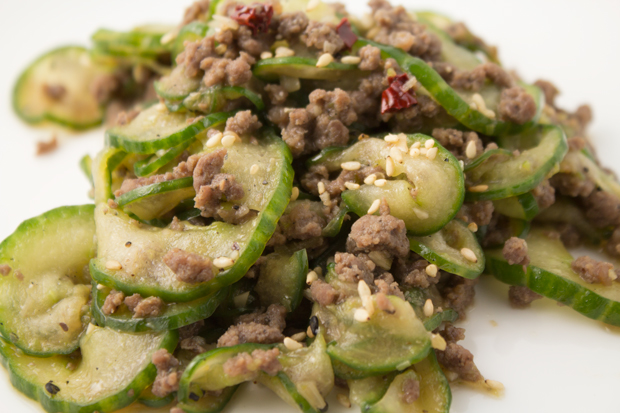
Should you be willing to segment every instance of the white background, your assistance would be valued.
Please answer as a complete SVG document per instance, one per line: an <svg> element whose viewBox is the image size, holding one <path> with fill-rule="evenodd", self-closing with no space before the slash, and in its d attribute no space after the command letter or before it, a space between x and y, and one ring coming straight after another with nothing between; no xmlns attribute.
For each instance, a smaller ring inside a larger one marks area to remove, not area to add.
<svg viewBox="0 0 620 413"><path fill-rule="evenodd" d="M506 297L507 288L485 278L478 288L476 304L464 325L467 329L466 347L474 353L476 362L484 376L503 382L506 387L505 397L497 399L465 389L454 390L453 412L620 412L617 393L620 388L619 333L545 300L535 303L531 309L520 311L509 309ZM0 66L0 240L9 235L21 221L57 206L87 203L88 184L76 165L84 153L96 154L103 142L101 130L78 136L61 133L62 145L56 153L38 159L34 156L35 142L52 136L49 130L33 129L20 122L10 109L11 87L20 71L39 54L61 44L88 44L89 35L102 26L123 30L140 23L152 22L177 23L188 1L118 0L2 1L0 5L0 33L2 62ZM581 102L591 103L596 118L590 130L601 157L607 165L620 172L616 156L620 151L620 126L617 113L620 94L618 41L620 37L620 1L608 0L529 0L511 1L485 0L402 1L406 7L417 9L435 9L467 22L473 30L491 43L500 46L500 55L507 68L516 68L525 80L552 79L561 90L560 104L572 110ZM292 411L265 391L258 393L253 388L252 395L267 394L259 397L236 397L227 411L249 412ZM37 412L41 409L11 389L5 373L0 371L0 412ZM357 12L366 10L362 2L348 1L350 10ZM332 400L330 412L347 411Z"/></svg>

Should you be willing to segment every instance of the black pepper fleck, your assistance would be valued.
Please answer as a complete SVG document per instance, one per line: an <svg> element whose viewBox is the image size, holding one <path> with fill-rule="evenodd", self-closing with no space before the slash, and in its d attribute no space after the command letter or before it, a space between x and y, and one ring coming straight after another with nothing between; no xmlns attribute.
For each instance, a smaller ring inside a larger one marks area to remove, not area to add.
<svg viewBox="0 0 620 413"><path fill-rule="evenodd" d="M132 242L129 241L125 243L125 247L131 247L132 243Z"/></svg>
<svg viewBox="0 0 620 413"><path fill-rule="evenodd" d="M60 390L60 388L52 383L52 381L49 381L49 382L45 384L45 387L46 391L52 395L56 395Z"/></svg>
<svg viewBox="0 0 620 413"><path fill-rule="evenodd" d="M198 395L192 392L189 394L189 398L194 401L197 401L201 398Z"/></svg>
<svg viewBox="0 0 620 413"><path fill-rule="evenodd" d="M319 324L318 318L316 316L312 316L309 321L309 326L310 324L311 331L315 336L318 334Z"/></svg>

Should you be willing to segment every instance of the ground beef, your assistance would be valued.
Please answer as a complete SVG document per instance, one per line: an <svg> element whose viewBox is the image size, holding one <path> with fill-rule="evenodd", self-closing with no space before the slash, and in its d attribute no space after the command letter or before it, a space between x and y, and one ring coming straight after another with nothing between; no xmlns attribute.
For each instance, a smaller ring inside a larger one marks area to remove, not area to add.
<svg viewBox="0 0 620 413"><path fill-rule="evenodd" d="M365 254L359 254L355 255L350 253L336 253L334 258L335 260L335 271L341 281L356 283L363 280L369 285L373 285L374 276L374 272L376 268L376 264Z"/></svg>
<svg viewBox="0 0 620 413"><path fill-rule="evenodd" d="M205 15L209 12L210 0L200 0L195 2L185 10L183 18L180 27L184 26L194 21L199 20Z"/></svg>
<svg viewBox="0 0 620 413"><path fill-rule="evenodd" d="M190 351L195 354L202 354L208 350L208 344L204 338L199 336L193 336L195 337L186 338L179 341L179 345L182 350Z"/></svg>
<svg viewBox="0 0 620 413"><path fill-rule="evenodd" d="M258 312L242 315L236 320L238 324L257 323L278 329L279 331L283 331L286 326L286 319L287 311L285 307L279 304L271 304L265 312Z"/></svg>
<svg viewBox="0 0 620 413"><path fill-rule="evenodd" d="M213 179L220 171L223 165L227 153L227 149L219 149L206 154L200 157L192 171L193 179L193 185L196 192L198 193L203 185L209 185Z"/></svg>
<svg viewBox="0 0 620 413"><path fill-rule="evenodd" d="M497 47L488 45L481 38L473 34L465 24L461 22L457 22L451 24L444 28L446 32L456 43L470 49L473 45L478 50L482 51L492 59L497 60L498 56Z"/></svg>
<svg viewBox="0 0 620 413"><path fill-rule="evenodd" d="M119 306L122 304L125 297L124 293L116 290L111 290L105 301L103 307L102 305L102 310L103 314L108 315L115 313Z"/></svg>
<svg viewBox="0 0 620 413"><path fill-rule="evenodd" d="M58 140L57 138L54 134L51 139L48 141L38 141L36 145L36 155L39 156L51 153L58 149Z"/></svg>
<svg viewBox="0 0 620 413"><path fill-rule="evenodd" d="M282 138L289 147L294 157L296 157L302 154L306 151L306 146L305 137L308 133L310 129L312 119L306 109L294 109L288 113L288 123L282 131Z"/></svg>
<svg viewBox="0 0 620 413"><path fill-rule="evenodd" d="M186 326L182 327L178 330L179 334L179 340L183 340L197 335L202 329L205 325L204 320L200 320L196 322Z"/></svg>
<svg viewBox="0 0 620 413"><path fill-rule="evenodd" d="M358 121L369 127L376 127L380 121L379 117L381 105L381 97L384 90L389 86L387 78L383 73L372 73L367 77L363 78L360 83L357 90L349 92L353 107L358 116Z"/></svg>
<svg viewBox="0 0 620 413"><path fill-rule="evenodd" d="M475 279L471 280L448 273L442 273L442 278L439 284L437 285L441 295L444 299L447 306L457 311L459 315L459 319L464 319L466 315L466 310L473 302L475 295L475 286L479 280Z"/></svg>
<svg viewBox="0 0 620 413"><path fill-rule="evenodd" d="M528 288L523 286L510 286L508 293L509 301L513 308L525 308L529 307L532 302L538 299L542 298L542 296L534 292Z"/></svg>
<svg viewBox="0 0 620 413"><path fill-rule="evenodd" d="M591 109L589 105L580 105L577 109L573 115L579 124L582 131L587 126L591 122L593 117Z"/></svg>
<svg viewBox="0 0 620 413"><path fill-rule="evenodd" d="M425 95L419 94L416 98L418 102L417 104L396 112L388 112L380 116L381 120L389 123L394 132L400 132L409 133L412 131L426 129L431 125L437 123L433 118L445 119L446 111L430 97Z"/></svg>
<svg viewBox="0 0 620 413"><path fill-rule="evenodd" d="M401 284L408 286L420 288L426 288L437 283L440 279L439 274L432 278L427 274L425 270L429 263L428 261L422 258L417 254L411 251L406 258L399 258L395 260L392 269L394 274Z"/></svg>
<svg viewBox="0 0 620 413"><path fill-rule="evenodd" d="M143 299L139 294L135 294L125 299L125 303L130 310L134 313L133 318L137 318L156 317L160 315L162 311L164 304L162 299L154 296Z"/></svg>
<svg viewBox="0 0 620 413"><path fill-rule="evenodd" d="M454 129L444 128L434 128L431 135L443 146L447 149L459 159L468 159L465 153L470 141L474 141L476 148L476 156L483 152L483 144L476 132L465 132Z"/></svg>
<svg viewBox="0 0 620 413"><path fill-rule="evenodd" d="M548 81L544 80L538 80L533 84L541 89L545 97L546 104L551 106L555 106L555 99L559 93L559 91L554 84Z"/></svg>
<svg viewBox="0 0 620 413"><path fill-rule="evenodd" d="M319 279L311 283L310 290L311 296L313 301L323 306L331 305L337 302L339 298L339 293L329 284Z"/></svg>
<svg viewBox="0 0 620 413"><path fill-rule="evenodd" d="M282 36L285 40L290 40L294 39L306 30L309 22L307 15L303 12L295 12L293 13L285 13L280 16L278 28L278 34Z"/></svg>
<svg viewBox="0 0 620 413"><path fill-rule="evenodd" d="M211 280L214 276L212 263L210 259L197 254L185 251L177 248L172 248L163 258L164 263L176 274L178 280L192 284L204 282Z"/></svg>
<svg viewBox="0 0 620 413"><path fill-rule="evenodd" d="M276 106L284 104L288 96L288 91L283 87L279 85L275 84L267 84L264 89L267 94L272 105Z"/></svg>
<svg viewBox="0 0 620 413"><path fill-rule="evenodd" d="M361 60L358 66L360 70L374 71L381 67L381 53L379 48L370 45L366 45L359 50L359 55Z"/></svg>
<svg viewBox="0 0 620 413"><path fill-rule="evenodd" d="M525 266L529 264L530 260L528 254L528 250L526 241L520 238L516 237L512 237L505 242L502 253L503 253L503 257L507 260L510 265L521 265Z"/></svg>
<svg viewBox="0 0 620 413"><path fill-rule="evenodd" d="M390 215L365 215L356 221L353 225L347 241L347 251L352 252L361 252L382 251L393 256L405 257L409 252L409 242L406 235L407 231L403 220L394 217Z"/></svg>
<svg viewBox="0 0 620 413"><path fill-rule="evenodd" d="M532 119L536 113L537 109L536 103L531 95L526 92L522 87L512 87L511 88L503 90L500 97L499 110L500 119L522 125Z"/></svg>
<svg viewBox="0 0 620 413"><path fill-rule="evenodd" d="M10 266L6 264L1 264L0 267L0 274L3 276L7 276L11 271L12 270Z"/></svg>
<svg viewBox="0 0 620 413"><path fill-rule="evenodd" d="M161 349L152 354L152 362L157 369L157 375L152 387L152 393L158 397L164 397L173 392L178 390L180 378L181 376L178 370L179 362L176 358L165 349Z"/></svg>
<svg viewBox="0 0 620 413"><path fill-rule="evenodd" d="M459 211L457 215L458 218L468 223L472 222L479 226L484 226L489 224L493 216L494 208L492 201L477 201L472 203L464 203Z"/></svg>
<svg viewBox="0 0 620 413"><path fill-rule="evenodd" d="M310 21L300 38L309 48L315 48L334 55L343 49L345 45L343 40L336 31L336 26L331 23L325 23L317 21Z"/></svg>
<svg viewBox="0 0 620 413"><path fill-rule="evenodd" d="M329 173L326 167L322 165L311 166L301 178L301 182L303 187L314 195L320 195L318 189L318 183L323 182L327 191L332 199L337 197L347 189L345 183L350 182L352 183L363 184L365 178L372 174L378 179L382 179L386 177L385 172L380 166L364 166L359 169L354 171L342 170L336 179L332 180L329 179Z"/></svg>
<svg viewBox="0 0 620 413"><path fill-rule="evenodd" d="M184 66L186 75L191 78L198 77L202 72L200 67L201 65L201 61L211 56L217 56L215 49L215 39L211 36L207 36L202 39L194 42L186 42L184 51L179 54L176 58L176 64Z"/></svg>
<svg viewBox="0 0 620 413"><path fill-rule="evenodd" d="M610 272L613 272L614 268L612 264L595 260L588 256L582 256L573 261L570 267L585 281L593 284L598 283L606 285L611 285L612 280L610 277Z"/></svg>
<svg viewBox="0 0 620 413"><path fill-rule="evenodd" d="M231 326L218 340L217 347L228 347L245 343L252 343L269 344L283 342L284 336L280 329L252 322L250 323L235 325Z"/></svg>
<svg viewBox="0 0 620 413"><path fill-rule="evenodd" d="M437 360L448 370L457 374L459 378L466 381L475 382L480 380L483 378L478 369L473 361L474 357L471 352L455 342L448 342L445 351L436 350Z"/></svg>
<svg viewBox="0 0 620 413"><path fill-rule="evenodd" d="M209 185L202 185L195 198L195 207L201 210L202 217L214 217L219 212L221 199L229 202L239 200L243 198L245 193L241 184L237 182L233 174L217 174Z"/></svg>
<svg viewBox="0 0 620 413"><path fill-rule="evenodd" d="M66 94L67 90L63 85L59 84L43 84L43 91L46 96L52 100L56 101L60 101Z"/></svg>
<svg viewBox="0 0 620 413"><path fill-rule="evenodd" d="M572 197L587 197L595 190L596 186L594 182L576 175L567 173L558 173L550 178L550 183L560 194Z"/></svg>
<svg viewBox="0 0 620 413"><path fill-rule="evenodd" d="M456 327L452 324L448 323L442 331L440 331L440 335L444 338L446 342L452 342L457 343L455 342L461 341L465 339L465 329Z"/></svg>
<svg viewBox="0 0 620 413"><path fill-rule="evenodd" d="M549 182L549 180L545 180L532 190L532 194L535 198L537 202L538 206L540 210L546 209L555 203L555 189Z"/></svg>
<svg viewBox="0 0 620 413"><path fill-rule="evenodd" d="M419 398L420 394L420 381L412 378L408 378L402 383L401 394L401 400L406 404L411 404L415 402Z"/></svg>
<svg viewBox="0 0 620 413"><path fill-rule="evenodd" d="M501 88L510 88L514 83L512 77L503 69L501 67L494 63L487 62L476 67L471 72L463 71L457 71L453 76L450 83L453 88L471 91L480 91L485 84L487 79L489 80Z"/></svg>
<svg viewBox="0 0 620 413"><path fill-rule="evenodd" d="M129 123L139 115L140 111L135 109L133 110L126 111L124 110L118 113L116 118L115 125L117 126L121 126L129 124Z"/></svg>
<svg viewBox="0 0 620 413"><path fill-rule="evenodd" d="M262 123L259 121L257 116L252 114L253 113L249 110L238 112L232 117L227 120L226 125L226 131L230 131L235 133L238 135L252 134L261 127L262 127Z"/></svg>
<svg viewBox="0 0 620 413"><path fill-rule="evenodd" d="M606 245L606 250L610 255L615 256L620 256L620 227L618 227L613 231L612 235L608 241ZM1 265L0 268L0 273L2 273L1 269Z"/></svg>
<svg viewBox="0 0 620 413"><path fill-rule="evenodd" d="M323 229L327 223L324 218L310 208L310 203L302 202L296 205L289 211L281 217L279 224L282 234L288 239L306 240L312 238L321 236Z"/></svg>
<svg viewBox="0 0 620 413"><path fill-rule="evenodd" d="M113 74L103 74L96 77L93 82L90 86L90 91L92 95L99 104L104 104L110 101L115 95L118 91L121 86L121 82L119 78Z"/></svg>
<svg viewBox="0 0 620 413"><path fill-rule="evenodd" d="M244 376L253 373L258 373L259 369L271 376L275 376L283 368L277 357L278 357L280 353L278 348L274 348L269 350L264 350L260 349L254 350L251 354L242 352L236 356L227 360L223 365L223 373L230 377Z"/></svg>
<svg viewBox="0 0 620 413"><path fill-rule="evenodd" d="M592 225L598 228L603 228L620 224L620 200L609 192L601 191L593 191L584 201L586 217Z"/></svg>
<svg viewBox="0 0 620 413"><path fill-rule="evenodd" d="M131 296L125 298L124 302L128 309L132 312L134 311L136 307L143 299L141 295L136 293Z"/></svg>
<svg viewBox="0 0 620 413"><path fill-rule="evenodd" d="M217 85L241 86L249 82L252 77L252 73L251 66L255 63L255 59L246 52L240 52L240 56L233 60L232 59L216 57L207 57L200 62L200 69L205 71L203 82L206 87L211 87Z"/></svg>

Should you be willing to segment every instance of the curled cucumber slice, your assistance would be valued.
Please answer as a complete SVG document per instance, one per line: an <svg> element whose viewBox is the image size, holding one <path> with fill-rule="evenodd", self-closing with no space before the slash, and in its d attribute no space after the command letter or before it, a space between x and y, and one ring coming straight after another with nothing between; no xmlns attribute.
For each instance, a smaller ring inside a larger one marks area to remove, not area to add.
<svg viewBox="0 0 620 413"><path fill-rule="evenodd" d="M140 219L144 221L153 220L174 209L178 204L184 200L195 197L196 193L193 187L193 177L188 177L152 184L137 188L122 195L115 200L126 213L135 215Z"/></svg>
<svg viewBox="0 0 620 413"><path fill-rule="evenodd" d="M512 197L493 201L495 211L496 211L503 215L513 218L527 221L531 221L540 212L538 202L531 192L526 192L526 193Z"/></svg>
<svg viewBox="0 0 620 413"><path fill-rule="evenodd" d="M143 177L151 175L157 172L161 168L171 162L198 141L197 139L190 139L182 143L169 149L160 155L154 154L144 159L134 163L134 172L137 177Z"/></svg>
<svg viewBox="0 0 620 413"><path fill-rule="evenodd" d="M98 50L114 56L125 57L137 57L156 58L162 55L170 52L170 46L162 44L161 40L164 35L174 29L174 26L160 25L145 25L134 29L128 32L122 32L105 29L100 29L92 35L91 39Z"/></svg>
<svg viewBox="0 0 620 413"><path fill-rule="evenodd" d="M264 261L260 264L260 275L254 290L258 296L262 305L266 307L272 304L279 304L284 306L289 313L298 307L301 301L308 271L308 257L305 249L291 253L287 251L277 251L266 256Z"/></svg>
<svg viewBox="0 0 620 413"><path fill-rule="evenodd" d="M292 56L294 57L278 57L260 60L253 66L253 73L257 77L267 81L278 81L282 75L295 78L319 80L338 80L346 77L363 76L368 73L358 69L357 65L333 62L326 66L322 67L317 67L317 59L313 58Z"/></svg>

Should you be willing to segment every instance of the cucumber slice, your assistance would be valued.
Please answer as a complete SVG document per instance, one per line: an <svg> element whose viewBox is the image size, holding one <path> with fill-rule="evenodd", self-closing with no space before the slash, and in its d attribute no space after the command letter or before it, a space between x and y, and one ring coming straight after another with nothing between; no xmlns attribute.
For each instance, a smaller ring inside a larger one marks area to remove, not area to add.
<svg viewBox="0 0 620 413"><path fill-rule="evenodd" d="M266 307L272 304L281 304L290 312L297 308L301 301L308 271L308 260L306 250L304 249L292 253L285 251L278 251L266 256L260 267L260 275L254 290L258 296L262 305Z"/></svg>
<svg viewBox="0 0 620 413"><path fill-rule="evenodd" d="M176 58L185 48L185 41L192 42L203 39L207 35L210 28L208 23L200 21L194 21L182 27L172 46L172 61L174 62ZM214 1L210 4L217 3L217 1Z"/></svg>
<svg viewBox="0 0 620 413"><path fill-rule="evenodd" d="M93 171L93 175L95 191L95 203L105 203L110 199L114 198L113 192L120 187L125 177L115 173L118 166L121 165L127 156L127 152L114 148L109 148L101 151L94 160Z"/></svg>
<svg viewBox="0 0 620 413"><path fill-rule="evenodd" d="M557 197L555 203L548 208L544 210L535 218L535 222L547 224L561 224L565 223L574 226L580 234L586 238L588 242L594 245L598 245L612 235L609 230L595 228L589 224L584 212L576 205L572 199L564 197Z"/></svg>
<svg viewBox="0 0 620 413"><path fill-rule="evenodd" d="M342 304L323 307L315 306L315 313L326 329L327 351L330 357L353 369L372 375L384 374L397 369L402 370L426 357L430 348L430 337L423 324L416 316L410 304L395 296L387 296L395 308L394 314L388 314L377 309L368 322L362 322L354 321L354 314L356 309L362 308L361 300L357 297L349 299Z"/></svg>
<svg viewBox="0 0 620 413"><path fill-rule="evenodd" d="M531 221L539 212L539 207L536 199L531 192L526 192L526 193L512 197L493 201L495 211L503 215L513 218L527 221Z"/></svg>
<svg viewBox="0 0 620 413"><path fill-rule="evenodd" d="M564 247L561 241L548 236L546 231L542 229L533 229L526 239L528 246L528 254L530 258L530 263L524 272L523 266L515 265L509 265L503 256L501 249L486 250L487 262L486 270L502 282L512 285L526 286L536 293L557 301L592 319L598 320L608 324L620 326L620 284L614 283L611 287L600 284L590 284L581 279L571 268L573 257Z"/></svg>
<svg viewBox="0 0 620 413"><path fill-rule="evenodd" d="M93 34L91 39L98 50L103 51L113 56L128 57L136 57L156 58L170 52L171 46L162 44L161 39L164 35L174 29L174 26L162 25L145 25L134 29L128 32L122 32L105 29L100 29Z"/></svg>
<svg viewBox="0 0 620 413"><path fill-rule="evenodd" d="M437 265L441 270L471 279L478 277L483 272L485 264L484 254L474 234L462 223L456 220L452 220L436 233L429 236L419 237L409 236L410 248L431 263ZM476 262L472 262L465 258L461 252L462 248L467 248L473 251L478 260Z"/></svg>
<svg viewBox="0 0 620 413"><path fill-rule="evenodd" d="M79 165L81 170L84 174L91 184L93 187L94 185L94 181L92 173L92 160L91 156L87 154L83 156L80 160Z"/></svg>
<svg viewBox="0 0 620 413"><path fill-rule="evenodd" d="M577 152L569 152L564 158L560 166L560 172L569 173L585 178L589 179L595 183L602 190L611 193L620 199L620 185L615 177L611 174L601 169L601 168L585 150Z"/></svg>
<svg viewBox="0 0 620 413"><path fill-rule="evenodd" d="M417 317L422 320L427 331L433 331L440 326L442 322L455 322L458 318L458 313L452 309L445 307L444 300L435 286L425 289L412 287L402 291L404 292L405 300L412 306ZM432 300L434 307L442 307L443 311L435 313L428 318L424 313L423 308L428 298Z"/></svg>
<svg viewBox="0 0 620 413"><path fill-rule="evenodd" d="M145 177L156 173L158 170L174 160L193 144L198 141L195 139L190 139L182 143L169 149L160 155L154 154L145 159L138 161L134 163L134 172L137 177Z"/></svg>
<svg viewBox="0 0 620 413"><path fill-rule="evenodd" d="M161 149L168 149L178 145L194 137L203 130L225 123L228 118L235 114L231 112L216 113L197 118L192 122L188 124L188 120L195 116L188 114L169 113L166 109L162 110L161 105L155 105L142 112L129 124L112 128L107 130L105 136L107 146L121 148L128 152L151 154Z"/></svg>
<svg viewBox="0 0 620 413"><path fill-rule="evenodd" d="M189 399L184 402L180 402L176 405L187 413L218 413L224 409L238 388L240 386L234 386L223 389L221 394L217 395L212 395L207 393L201 397L196 401Z"/></svg>
<svg viewBox="0 0 620 413"><path fill-rule="evenodd" d="M486 135L495 136L511 135L530 129L536 125L544 107L544 96L541 90L535 86L529 85L523 85L527 92L532 95L537 104L538 110L532 120L521 125L490 118L471 108L467 100L447 84L436 71L421 59L412 56L400 49L365 39L358 39L354 47L359 48L369 44L380 49L384 58L390 57L396 60L400 67L410 75L415 76L423 87L428 91L435 101L439 103L448 113L462 124L468 128Z"/></svg>
<svg viewBox="0 0 620 413"><path fill-rule="evenodd" d="M518 156L497 154L488 158L477 166L467 171L467 190L466 201L493 200L507 198L515 195L519 195L534 189L553 169L562 159L567 152L568 148L565 135L561 128L549 125L543 125L528 133L508 138L503 141L511 146L510 150L520 148L521 152Z"/></svg>
<svg viewBox="0 0 620 413"><path fill-rule="evenodd" d="M144 406L152 408L158 408L162 407L167 406L173 402L175 398L175 394L173 393L169 394L168 396L162 397L155 396L152 392L152 385L144 389L136 401Z"/></svg>
<svg viewBox="0 0 620 413"><path fill-rule="evenodd" d="M98 258L91 262L91 275L98 282L130 295L136 293L146 296L158 296L168 302L188 302L207 295L239 280L261 255L276 226L277 221L284 211L291 195L293 174L290 151L284 142L270 132L264 135L257 146L246 142L230 147L221 173L232 173L245 190L245 198L239 202L258 212L256 216L238 225L234 225L223 222L214 222L204 228L185 223L186 230L181 232L165 228L139 227L132 224L128 216L118 210L105 214L106 205L99 205L95 212L98 237ZM232 256L233 248L238 248L239 256L232 267L222 271L213 279L205 283L193 285L179 281L174 273L162 262L162 257L172 248L177 248L212 258ZM109 259L122 263L123 269L116 271L106 269L105 264ZM259 166L259 173L251 174L250 169L254 164ZM124 247L127 241L133 242L130 248Z"/></svg>
<svg viewBox="0 0 620 413"><path fill-rule="evenodd" d="M26 122L36 124L44 121L48 121L75 129L86 129L100 124L104 115L104 111L90 91L90 87L96 77L104 73L104 69L99 67L92 62L86 49L76 46L66 46L51 51L38 58L21 74L13 90L13 108L20 118ZM56 100L50 97L46 91L47 87L58 87L64 87L64 91Z"/></svg>
<svg viewBox="0 0 620 413"><path fill-rule="evenodd" d="M342 205L337 215L332 218L325 227L322 231L322 236L331 238L335 237L339 234L346 219L351 218L347 215L352 211L345 205Z"/></svg>
<svg viewBox="0 0 620 413"><path fill-rule="evenodd" d="M116 201L121 208L128 214L132 214L145 221L155 219L172 210L182 201L190 198L194 198L196 194L193 185L193 177L183 178L161 182L137 188L126 193L117 198Z"/></svg>
<svg viewBox="0 0 620 413"><path fill-rule="evenodd" d="M393 175L398 180L391 180L381 187L363 184L358 190L349 190L342 193L342 199L351 210L360 216L364 216L374 201L385 197L390 207L391 215L404 220L408 231L414 235L426 235L436 232L452 219L461 207L464 196L464 180L462 171L455 157L437 143L435 144L438 149L435 159L431 160L424 156L411 156L407 153L402 153L403 163L395 162L395 171ZM343 162L356 161L364 165L373 166L377 165L385 169L387 157L390 153L391 145L382 139L370 138L359 141L346 149L329 148L311 160L308 165L323 164L330 172L339 170ZM418 141L423 145L430 137L420 134L407 135L407 142L409 146ZM412 190L417 190L415 200L411 194Z"/></svg>
<svg viewBox="0 0 620 413"><path fill-rule="evenodd" d="M500 226L505 225L506 227L506 238L503 240L491 240L486 238L488 231L488 226L481 226L476 233L476 237L481 245L484 245L485 248L492 248L502 246L507 239L511 237L526 238L530 230L531 226L530 222L513 218L503 217L500 216ZM502 220L506 220L505 222L501 222Z"/></svg>
<svg viewBox="0 0 620 413"><path fill-rule="evenodd" d="M11 235L0 244L0 265L9 265L13 270L8 276L0 277L0 334L26 354L46 357L55 354L69 354L76 349L85 326L82 318L87 315L90 296L88 276L84 270L90 259L95 256L95 229L93 217L94 205L83 205L58 208L23 222Z"/></svg>
<svg viewBox="0 0 620 413"><path fill-rule="evenodd" d="M95 284L92 290L92 310L93 316L99 325L109 327L120 331L133 332L174 330L210 317L228 294L228 289L224 288L210 295L185 303L166 303L160 315L156 317L140 318L133 318L133 314L127 309L123 308L111 315L105 315L101 310L110 291L109 287L99 290Z"/></svg>
<svg viewBox="0 0 620 413"><path fill-rule="evenodd" d="M72 364L76 361L67 356L56 356L48 358L31 357L21 353L13 346L0 338L0 354L3 363L9 372L11 384L27 396L41 403L44 409L50 413L97 412L103 413L112 412L131 404L154 379L156 375L156 368L151 362L152 355L156 350L164 348L171 352L175 348L178 336L175 332L129 334L90 325L85 335L80 340L81 360L73 371L67 368L68 363ZM56 394L52 394L46 389L51 387L49 382L59 390Z"/></svg>
<svg viewBox="0 0 620 413"><path fill-rule="evenodd" d="M346 77L365 76L368 72L359 70L357 65L333 62L324 67L317 67L317 59L308 57L302 57L295 56L291 57L278 57L260 60L253 66L253 75L266 81L278 81L281 76L285 76L303 79L324 80L338 80Z"/></svg>
<svg viewBox="0 0 620 413"><path fill-rule="evenodd" d="M154 82L154 85L157 95L167 101L174 103L180 103L191 93L199 89L201 84L202 79L200 77L196 78L192 78L185 75L185 65L179 65L168 75L163 77L159 80Z"/></svg>

